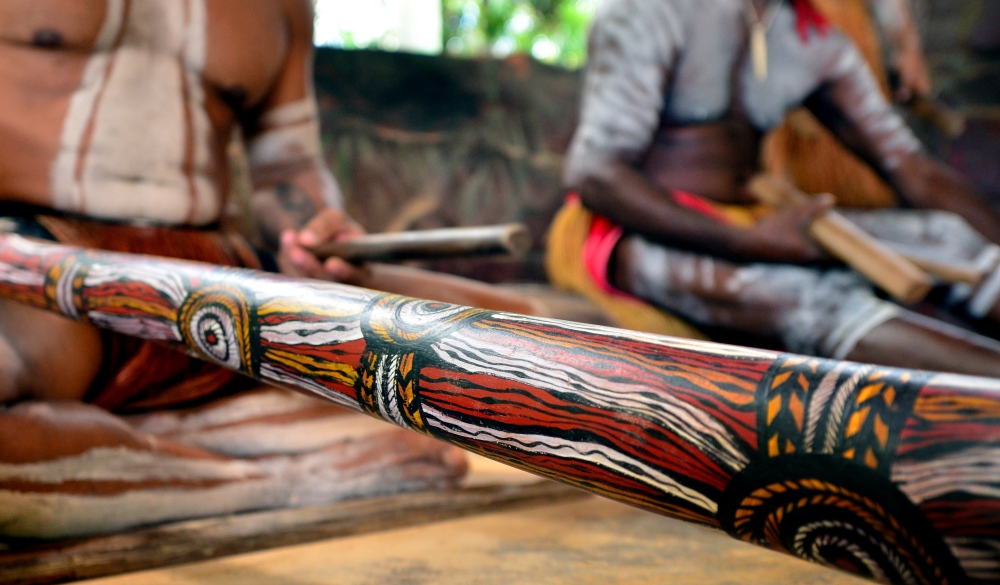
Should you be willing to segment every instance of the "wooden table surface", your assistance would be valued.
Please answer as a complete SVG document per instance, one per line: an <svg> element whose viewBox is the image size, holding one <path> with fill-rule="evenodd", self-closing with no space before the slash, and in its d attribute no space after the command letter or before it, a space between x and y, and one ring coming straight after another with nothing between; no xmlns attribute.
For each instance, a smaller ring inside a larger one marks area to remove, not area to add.
<svg viewBox="0 0 1000 585"><path fill-rule="evenodd" d="M187 585L191 584L260 585L280 583L291 585L350 584L360 585L559 584L581 585L610 583L720 585L832 584L859 585L865 582L846 575L736 541L720 533L650 514L595 497L587 497L569 502L472 517L276 549L85 582L90 585Z"/></svg>

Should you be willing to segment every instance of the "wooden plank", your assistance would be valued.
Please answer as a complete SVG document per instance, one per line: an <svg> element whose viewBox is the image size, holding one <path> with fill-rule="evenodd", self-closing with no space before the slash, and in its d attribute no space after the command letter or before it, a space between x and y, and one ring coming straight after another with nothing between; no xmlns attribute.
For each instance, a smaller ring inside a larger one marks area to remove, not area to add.
<svg viewBox="0 0 1000 585"><path fill-rule="evenodd" d="M645 513L624 505L591 496L582 500L496 514L482 514L461 519L301 545L98 580L86 585L194 585L271 585L276 583L302 585L504 585L513 584L550 585L603 585L616 582L632 585L785 585L863 585L861 579L731 539L720 532Z"/></svg>
<svg viewBox="0 0 1000 585"><path fill-rule="evenodd" d="M528 484L474 487L442 492L427 492L345 502L326 506L261 512L182 522L122 534L51 543L10 545L0 552L0 583L44 584L123 573L320 540L407 526L484 512L506 510L582 497L584 492L550 481L539 481Z"/></svg>

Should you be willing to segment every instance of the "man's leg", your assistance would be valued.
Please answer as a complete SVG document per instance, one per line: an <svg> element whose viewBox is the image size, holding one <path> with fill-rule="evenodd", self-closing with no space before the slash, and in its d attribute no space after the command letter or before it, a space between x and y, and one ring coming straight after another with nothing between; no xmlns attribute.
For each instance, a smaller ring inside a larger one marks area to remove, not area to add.
<svg viewBox="0 0 1000 585"><path fill-rule="evenodd" d="M420 435L320 401L270 389L230 399L195 410L133 418L131 422L80 401L96 377L102 359L101 336L95 329L43 311L0 299L0 535L27 537L59 537L116 531L150 523L249 510L330 502L347 498L455 486L467 470L464 455L457 449Z"/></svg>
<svg viewBox="0 0 1000 585"><path fill-rule="evenodd" d="M703 325L719 326L780 339L789 351L811 355L914 368L1000 377L1000 343L911 313L877 298L862 278L846 270L820 270L789 265L757 264L744 266L706 256L665 248L636 237L627 237L618 245L613 262L613 281L615 286Z"/></svg>
<svg viewBox="0 0 1000 585"><path fill-rule="evenodd" d="M325 503L350 498L456 486L466 471L465 457L457 448L360 414L348 413L336 407L306 402L278 391L268 391L197 410L149 415L128 421L90 405L67 402L23 402L0 412L0 536L51 538L106 533L158 522L262 509Z"/></svg>
<svg viewBox="0 0 1000 585"><path fill-rule="evenodd" d="M101 366L102 350L100 334L95 328L69 320L64 317L9 300L0 299L0 405L27 398L42 399L80 400L92 384Z"/></svg>
<svg viewBox="0 0 1000 585"><path fill-rule="evenodd" d="M951 371L997 378L1000 374L1000 342L985 337L931 318L905 311L892 319L875 328L860 340L846 357L853 361L911 368L941 371Z"/></svg>

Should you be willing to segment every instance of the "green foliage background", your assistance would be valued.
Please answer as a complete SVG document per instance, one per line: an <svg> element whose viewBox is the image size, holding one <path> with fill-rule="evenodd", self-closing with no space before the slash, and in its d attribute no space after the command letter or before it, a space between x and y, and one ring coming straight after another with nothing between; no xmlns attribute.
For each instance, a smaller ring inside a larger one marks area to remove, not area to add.
<svg viewBox="0 0 1000 585"><path fill-rule="evenodd" d="M597 0L443 0L445 53L453 55L472 56L489 54L499 58L514 53L528 53L543 62L574 68L582 66L586 56L586 39L587 29L596 9Z"/></svg>

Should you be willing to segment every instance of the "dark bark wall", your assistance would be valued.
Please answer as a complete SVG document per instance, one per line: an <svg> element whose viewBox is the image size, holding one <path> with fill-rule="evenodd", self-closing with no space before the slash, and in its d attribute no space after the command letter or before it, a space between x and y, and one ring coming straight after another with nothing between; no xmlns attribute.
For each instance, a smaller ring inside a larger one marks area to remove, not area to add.
<svg viewBox="0 0 1000 585"><path fill-rule="evenodd" d="M537 243L527 262L502 259L437 262L435 268L492 281L543 280L540 249L544 232L562 197L560 182L562 160L577 118L579 73L545 66L521 56L503 60L464 60L396 53L320 49L317 56L316 79L322 114L327 159L344 191L349 210L371 232L522 221L529 226Z"/></svg>
<svg viewBox="0 0 1000 585"><path fill-rule="evenodd" d="M969 177L978 188L1000 208L1000 51L984 52L972 50L968 42L971 32L978 27L980 33L992 29L994 35L1000 34L1000 23L996 19L998 0L924 0L926 4L923 29L925 45L936 86L940 89L943 97L960 105L968 115L968 127L965 134L953 142L938 144L937 152L951 164ZM986 3L993 3L990 14L986 13Z"/></svg>

